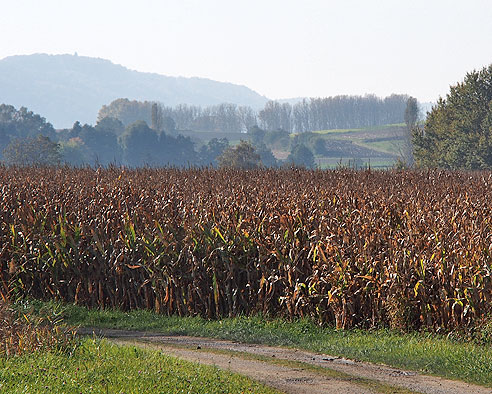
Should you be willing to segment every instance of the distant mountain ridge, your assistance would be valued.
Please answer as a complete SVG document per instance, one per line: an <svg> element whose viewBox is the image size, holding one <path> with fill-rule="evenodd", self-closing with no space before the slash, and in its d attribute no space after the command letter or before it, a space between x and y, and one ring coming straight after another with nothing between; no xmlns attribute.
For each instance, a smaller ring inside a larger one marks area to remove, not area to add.
<svg viewBox="0 0 492 394"><path fill-rule="evenodd" d="M157 101L169 106L184 104L208 106L223 103L231 103L259 108L267 102L267 98L244 86L201 78L172 77L153 73L145 73L131 70L103 59L72 55L57 55L36 54L6 57L0 61L0 103L11 104L18 108L23 106L43 116L57 128L71 127L75 121L92 124L96 122L97 113L101 106L119 98L139 100Z"/></svg>

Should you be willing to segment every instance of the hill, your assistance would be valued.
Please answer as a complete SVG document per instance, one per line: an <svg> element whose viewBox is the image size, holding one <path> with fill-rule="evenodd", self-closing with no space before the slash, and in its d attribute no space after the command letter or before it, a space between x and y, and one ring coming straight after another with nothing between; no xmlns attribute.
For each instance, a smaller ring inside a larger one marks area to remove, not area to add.
<svg viewBox="0 0 492 394"><path fill-rule="evenodd" d="M145 73L131 70L103 59L72 55L57 55L35 54L9 57L0 60L0 103L7 103L17 107L24 106L35 112L40 113L58 128L69 127L78 120L82 123L95 123L98 111L102 106L118 98L158 101L170 106L184 103L195 105L213 105L226 102L258 108L264 105L268 99L244 86L201 78L172 77L151 73Z"/></svg>

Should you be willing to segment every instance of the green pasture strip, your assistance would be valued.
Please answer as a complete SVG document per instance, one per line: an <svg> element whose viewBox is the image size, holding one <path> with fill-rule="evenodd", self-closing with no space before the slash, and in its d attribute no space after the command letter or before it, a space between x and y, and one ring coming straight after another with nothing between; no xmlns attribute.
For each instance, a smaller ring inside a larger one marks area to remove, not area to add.
<svg viewBox="0 0 492 394"><path fill-rule="evenodd" d="M277 391L255 382L248 378L213 367L185 361L154 351L141 349L134 346L117 346L101 340L87 338L71 355L58 352L37 352L16 357L0 358L0 393L23 393L27 392L46 393L215 393L279 393Z"/></svg>
<svg viewBox="0 0 492 394"><path fill-rule="evenodd" d="M361 128L357 129L340 129L320 130L314 131L311 133L320 134L329 134L346 133L350 133L363 131L366 129L362 129Z"/></svg>
<svg viewBox="0 0 492 394"><path fill-rule="evenodd" d="M400 153L398 147L403 145L403 141L394 142L396 141L386 140L387 141L370 142L366 142L354 141L354 144L363 147L374 150L380 152L394 155L398 156Z"/></svg>
<svg viewBox="0 0 492 394"><path fill-rule="evenodd" d="M312 131L312 133L321 134L345 133L359 132L364 131L372 131L383 130L391 128L401 127L405 126L404 122L399 124L390 124L377 126L373 126L365 128L356 128L340 129L336 129L320 130ZM292 136L296 135L293 132Z"/></svg>
<svg viewBox="0 0 492 394"><path fill-rule="evenodd" d="M277 346L294 347L331 355L390 365L406 369L492 387L492 348L490 344L482 345L449 339L440 335L420 333L404 334L388 330L338 330L328 327L321 327L308 320L287 321L280 319L268 319L260 316L231 318L217 321L204 319L199 317L169 317L142 310L127 312L115 310L91 310L71 305L63 307L63 314L67 324L94 327L154 331L171 335L190 335L234 340L247 343L259 343Z"/></svg>
<svg viewBox="0 0 492 394"><path fill-rule="evenodd" d="M338 129L320 130L312 131L311 133L324 135L325 134L350 133L363 131L366 129L359 129L353 128L355 129ZM291 133L291 138L292 138L297 135L303 133Z"/></svg>

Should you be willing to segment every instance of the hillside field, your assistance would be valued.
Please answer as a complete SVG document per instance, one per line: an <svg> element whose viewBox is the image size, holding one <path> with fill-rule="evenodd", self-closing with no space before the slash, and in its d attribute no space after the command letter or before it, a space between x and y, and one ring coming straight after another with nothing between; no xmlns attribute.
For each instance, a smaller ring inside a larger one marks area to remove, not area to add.
<svg viewBox="0 0 492 394"><path fill-rule="evenodd" d="M279 160L284 160L288 157L290 148L296 137L312 149L314 140L320 139L324 141L326 149L323 153L315 153L315 160L320 169L333 169L341 167L348 167L384 169L392 168L400 157L406 130L405 124L393 124L360 129L343 129L323 130L290 135L290 143L286 144L281 148L276 144L270 147L275 157ZM206 132L194 131L178 131L183 135L189 137L198 145L207 144L212 138L227 138L231 145L236 145L241 140L249 140L250 136L246 133Z"/></svg>

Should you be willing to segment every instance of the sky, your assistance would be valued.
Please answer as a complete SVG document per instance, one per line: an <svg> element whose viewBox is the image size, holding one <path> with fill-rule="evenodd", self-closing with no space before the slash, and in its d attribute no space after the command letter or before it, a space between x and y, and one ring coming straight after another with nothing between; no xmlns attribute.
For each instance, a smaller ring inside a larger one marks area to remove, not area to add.
<svg viewBox="0 0 492 394"><path fill-rule="evenodd" d="M12 55L39 53L60 54L68 53L107 59L131 69L174 76L201 77L244 85L271 99L302 97L324 97L342 94L373 94L384 96L394 93L405 93L424 101L435 101L449 91L449 87L462 80L467 72L492 64L492 0L482 0L275 0L17 0L3 2L0 17L0 59Z"/></svg>

